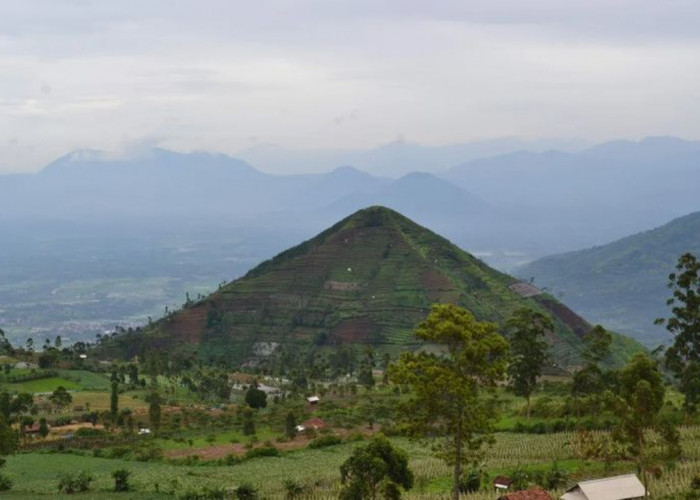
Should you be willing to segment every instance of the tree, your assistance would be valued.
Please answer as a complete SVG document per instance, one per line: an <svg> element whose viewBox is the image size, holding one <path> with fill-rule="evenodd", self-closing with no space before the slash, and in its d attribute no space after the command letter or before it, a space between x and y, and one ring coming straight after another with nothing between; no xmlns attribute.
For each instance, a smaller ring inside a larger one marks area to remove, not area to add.
<svg viewBox="0 0 700 500"><path fill-rule="evenodd" d="M700 400L700 382L697 377L700 372L700 263L693 254L687 253L679 258L676 267L676 272L669 275L668 287L672 290L672 296L667 301L667 305L671 306L672 316L666 319L660 318L656 320L657 324L665 324L667 329L675 336L672 346L667 349L665 355L665 364L680 382L680 389L685 397L685 407L687 411L694 412Z"/></svg>
<svg viewBox="0 0 700 500"><path fill-rule="evenodd" d="M114 492L121 492L128 491L130 488L129 479L131 472L125 469L119 469L112 472L112 476L115 481Z"/></svg>
<svg viewBox="0 0 700 500"><path fill-rule="evenodd" d="M159 393L155 390L148 396L149 408L149 419L150 425L154 432L157 434L160 428L161 418L161 409L160 404L161 402Z"/></svg>
<svg viewBox="0 0 700 500"><path fill-rule="evenodd" d="M17 449L19 442L17 432L10 426L2 415L0 415L0 455L6 455L14 453Z"/></svg>
<svg viewBox="0 0 700 500"><path fill-rule="evenodd" d="M671 454L678 454L679 450L678 441L678 432L668 422L660 418L660 411L664 403L665 389L662 376L655 361L643 354L636 354L620 372L620 396L613 401L613 408L620 419L621 424L614 430L613 435L616 440L626 446L627 452L636 457L639 470L646 490L647 486L647 478L646 469L652 457L647 455L647 441L644 430L656 430L665 440Z"/></svg>
<svg viewBox="0 0 700 500"><path fill-rule="evenodd" d="M254 419L254 414L251 408L244 408L241 415L242 421L242 431L243 435L255 435L256 431Z"/></svg>
<svg viewBox="0 0 700 500"><path fill-rule="evenodd" d="M42 417L39 422L39 433L43 439L44 438L49 434L49 429L47 423L46 418Z"/></svg>
<svg viewBox="0 0 700 500"><path fill-rule="evenodd" d="M297 432L296 425L297 427L296 418L294 413L290 412L286 414L285 423L285 435L288 439L292 439L296 436Z"/></svg>
<svg viewBox="0 0 700 500"><path fill-rule="evenodd" d="M403 353L398 362L390 366L390 379L396 383L408 385L411 389L411 395L404 405L403 414L407 416L407 425L415 436L443 436L442 446L435 449L436 453L453 466L452 499L458 499L460 478L463 465L478 458L477 454L483 443L489 439L493 420L496 415L496 406L484 398L484 392L493 388L505 376L508 342L498 333L496 324L476 321L471 313L455 305L434 305L428 317L417 327L415 334L419 339L443 346L446 352L440 356L424 352L418 353Z"/></svg>
<svg viewBox="0 0 700 500"><path fill-rule="evenodd" d="M118 384L115 380L111 384L110 407L110 412L113 422L116 421L118 414Z"/></svg>
<svg viewBox="0 0 700 500"><path fill-rule="evenodd" d="M381 435L377 435L365 446L356 448L351 455L340 467L341 479L344 486L339 497L344 500L352 500L377 499L380 494L385 498L400 498L401 489L408 490L413 486L414 477L408 466L408 457L404 451L393 447L388 439Z"/></svg>
<svg viewBox="0 0 700 500"><path fill-rule="evenodd" d="M62 386L58 386L49 397L49 400L53 402L59 409L71 403L73 399L71 394Z"/></svg>
<svg viewBox="0 0 700 500"><path fill-rule="evenodd" d="M265 408L267 405L267 395L263 390L258 389L257 384L252 384L248 389L245 396L245 401L251 408L256 409Z"/></svg>
<svg viewBox="0 0 700 500"><path fill-rule="evenodd" d="M597 365L610 354L610 350L612 342L612 336L605 328L600 325L595 325L591 330L584 335L583 339L586 345L586 347L582 353L583 358L591 365Z"/></svg>
<svg viewBox="0 0 700 500"><path fill-rule="evenodd" d="M541 376L543 367L548 358L548 347L545 337L545 333L554 329L553 325L549 318L540 313L527 308L520 308L513 313L506 324L511 353L508 369L511 387L516 395L525 397L527 402L527 417L530 418L530 398L536 387L537 378Z"/></svg>

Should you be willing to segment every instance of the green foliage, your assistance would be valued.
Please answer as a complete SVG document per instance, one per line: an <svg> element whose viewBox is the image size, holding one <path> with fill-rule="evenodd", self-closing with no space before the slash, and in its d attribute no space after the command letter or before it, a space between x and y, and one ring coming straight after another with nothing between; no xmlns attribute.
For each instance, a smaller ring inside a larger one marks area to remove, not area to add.
<svg viewBox="0 0 700 500"><path fill-rule="evenodd" d="M76 475L68 472L60 474L58 484L58 492L69 494L80 492L84 492L89 491L90 484L94 479L87 471L81 471Z"/></svg>
<svg viewBox="0 0 700 500"><path fill-rule="evenodd" d="M667 441L669 454L679 452L679 446L678 435L672 422L660 420L660 412L663 406L665 391L663 380L655 361L644 355L636 355L623 369L620 374L620 389L619 396L614 396L613 406L621 422L612 436L626 446L629 453L636 458L646 489L647 481L647 475L646 471L653 457L649 455L646 432L649 429L659 430Z"/></svg>
<svg viewBox="0 0 700 500"><path fill-rule="evenodd" d="M250 407L254 409L259 409L267 407L267 394L263 391L257 388L257 384L252 384L246 392L245 397L245 401Z"/></svg>
<svg viewBox="0 0 700 500"><path fill-rule="evenodd" d="M242 431L243 435L248 436L254 435L256 433L256 429L254 419L254 414L251 408L244 408L241 414L242 422Z"/></svg>
<svg viewBox="0 0 700 500"><path fill-rule="evenodd" d="M545 363L548 359L547 349L548 345L545 339L545 333L554 331L554 327L550 319L542 314L527 308L522 308L515 311L506 323L510 348L510 356L508 368L508 373L510 380L510 384L515 394L527 398L527 416L530 417L530 397L536 387L537 378L541 375Z"/></svg>
<svg viewBox="0 0 700 500"><path fill-rule="evenodd" d="M149 419L150 425L153 430L153 432L158 433L160 428L161 420L161 400L160 396L158 392L154 390L149 395L147 400L149 403Z"/></svg>
<svg viewBox="0 0 700 500"><path fill-rule="evenodd" d="M675 336L672 346L667 349L665 356L666 365L680 381L681 390L685 396L685 405L687 410L694 412L700 402L700 344L698 340L700 336L700 263L694 255L687 253L680 257L676 266L676 272L669 275L668 287L672 289L672 297L667 300L667 304L672 307L672 316L666 319L657 319L658 323L665 323L667 329Z"/></svg>
<svg viewBox="0 0 700 500"><path fill-rule="evenodd" d="M600 325L595 325L591 330L584 335L584 340L586 346L582 353L583 358L590 364L598 364L609 355L613 339L611 334Z"/></svg>
<svg viewBox="0 0 700 500"><path fill-rule="evenodd" d="M275 446L269 445L270 446L265 446L251 449L246 452L245 457L248 459L259 457L265 457L280 456L280 452Z"/></svg>
<svg viewBox="0 0 700 500"><path fill-rule="evenodd" d="M114 480L114 492L124 492L129 491L131 486L129 482L129 479L132 473L126 469L117 469L112 472L112 476Z"/></svg>
<svg viewBox="0 0 700 500"><path fill-rule="evenodd" d="M289 478L284 480L285 500L295 500L300 498L307 492L307 488L299 482Z"/></svg>
<svg viewBox="0 0 700 500"><path fill-rule="evenodd" d="M252 484L248 483L243 483L234 490L234 497L238 500L257 500L259 497L258 490Z"/></svg>
<svg viewBox="0 0 700 500"><path fill-rule="evenodd" d="M59 385L53 392L49 397L49 400L53 402L57 407L61 408L71 403L73 399L71 394L67 391L65 387Z"/></svg>
<svg viewBox="0 0 700 500"><path fill-rule="evenodd" d="M414 477L408 466L408 457L404 451L393 447L386 437L379 435L373 438L367 445L355 449L352 454L340 467L341 479L344 486L339 497L344 500L358 500L382 498L401 498L401 488L408 491L413 485Z"/></svg>
<svg viewBox="0 0 700 500"><path fill-rule="evenodd" d="M494 323L478 322L468 311L452 305L434 305L428 318L417 327L416 336L422 340L444 346L447 351L445 357L423 352L418 354L403 353L399 361L390 367L390 377L394 382L411 387L411 393L403 411L407 419L406 423L414 435L443 437L443 445L437 449L438 455L453 465L453 498L458 498L462 464L475 461L483 442L488 441L496 411L496 407L483 397L484 390L492 389L505 375L508 348L506 340L499 334Z"/></svg>
<svg viewBox="0 0 700 500"><path fill-rule="evenodd" d="M312 449L317 449L336 445L342 443L342 439L340 436L332 435L327 435L316 438L310 441L307 446Z"/></svg>
<svg viewBox="0 0 700 500"><path fill-rule="evenodd" d="M112 381L111 385L110 402L110 412L113 422L116 421L118 413L118 401L119 395L118 386L118 382Z"/></svg>
<svg viewBox="0 0 700 500"><path fill-rule="evenodd" d="M0 455L6 455L14 453L17 449L19 444L17 432L8 424L4 416L0 414Z"/></svg>
<svg viewBox="0 0 700 500"><path fill-rule="evenodd" d="M285 435L288 439L292 439L296 436L297 432L296 426L297 426L296 418L293 412L288 412L285 418Z"/></svg>

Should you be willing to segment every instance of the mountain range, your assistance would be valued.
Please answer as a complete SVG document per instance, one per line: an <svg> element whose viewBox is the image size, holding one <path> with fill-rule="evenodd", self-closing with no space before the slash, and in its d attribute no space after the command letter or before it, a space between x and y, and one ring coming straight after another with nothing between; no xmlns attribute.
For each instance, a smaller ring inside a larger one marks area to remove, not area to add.
<svg viewBox="0 0 700 500"><path fill-rule="evenodd" d="M15 338L61 335L70 339L105 331L117 324L135 325L181 304L187 291L192 296L209 292L219 284L241 275L257 263L363 207L380 204L395 209L504 271L540 257L606 243L700 209L695 187L700 184L700 143L673 138L649 138L638 142L618 141L586 149L570 147L563 151L540 151L547 144L506 141L435 149L400 142L371 152L372 162L341 166L324 173L276 175L264 172L259 165L225 155L201 152L185 154L155 148L131 156L117 157L97 151L76 151L56 160L38 173L0 176L0 233L6 237L0 251L0 325ZM408 171L423 164L428 172L405 173L396 165L404 165ZM508 153L474 160L475 156L494 152ZM398 179L381 173L401 170ZM532 151L512 151L518 144Z"/></svg>
<svg viewBox="0 0 700 500"><path fill-rule="evenodd" d="M667 287L668 275L675 271L676 262L681 255L688 252L700 257L700 211L677 219L660 227L618 240L609 244L584 250L547 257L531 263L516 271L517 275L530 278L592 321L599 322L642 341L650 347L670 342L670 335L663 327L654 324L654 319L669 316L671 312L665 301L672 295Z"/></svg>

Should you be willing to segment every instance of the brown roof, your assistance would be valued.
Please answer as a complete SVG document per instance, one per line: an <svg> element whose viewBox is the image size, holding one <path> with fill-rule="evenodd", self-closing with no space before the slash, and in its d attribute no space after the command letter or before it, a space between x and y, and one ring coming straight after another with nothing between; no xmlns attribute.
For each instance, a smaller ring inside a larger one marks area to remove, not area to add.
<svg viewBox="0 0 700 500"><path fill-rule="evenodd" d="M544 490L540 488L533 488L535 489L523 490L506 494L498 498L498 500L552 500L552 497Z"/></svg>
<svg viewBox="0 0 700 500"><path fill-rule="evenodd" d="M300 424L303 427L308 429L309 428L320 429L325 427L325 423L322 419L317 417L314 417L307 420Z"/></svg>
<svg viewBox="0 0 700 500"><path fill-rule="evenodd" d="M512 480L506 476L498 476L493 479L492 484L494 485L498 484L500 485L507 486L507 487L511 485L513 481Z"/></svg>

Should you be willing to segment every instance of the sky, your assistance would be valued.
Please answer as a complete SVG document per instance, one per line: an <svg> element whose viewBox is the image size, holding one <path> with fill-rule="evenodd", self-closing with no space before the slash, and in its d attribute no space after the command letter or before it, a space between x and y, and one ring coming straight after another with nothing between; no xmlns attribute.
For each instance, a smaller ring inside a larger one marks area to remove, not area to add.
<svg viewBox="0 0 700 500"><path fill-rule="evenodd" d="M253 1L224 0L10 0L0 2L0 173L34 171L69 151L88 148L119 152L150 145L179 151L208 150L232 154L258 144L275 144L290 148L370 148L397 140L433 145L515 136L525 138L580 138L592 141L662 135L700 139L700 1L694 0L327 0Z"/></svg>

